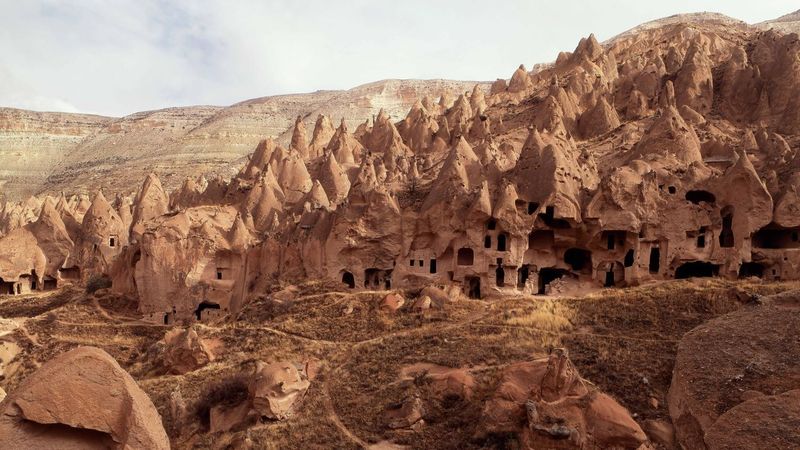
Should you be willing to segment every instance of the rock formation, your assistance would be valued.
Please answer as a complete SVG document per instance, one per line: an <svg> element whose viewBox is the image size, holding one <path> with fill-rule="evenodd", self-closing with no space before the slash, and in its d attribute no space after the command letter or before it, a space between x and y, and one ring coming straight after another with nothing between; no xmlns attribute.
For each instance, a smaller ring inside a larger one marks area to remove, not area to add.
<svg viewBox="0 0 800 450"><path fill-rule="evenodd" d="M710 321L694 329L682 338L679 346L668 401L670 415L675 426L677 441L685 448L729 449L734 448L791 448L800 445L800 439L793 428L800 419L800 370L795 362L800 356L797 345L787 339L800 324L800 292L792 291L763 299L761 306L751 306Z"/></svg>
<svg viewBox="0 0 800 450"><path fill-rule="evenodd" d="M564 349L556 349L549 357L516 364L505 369L495 394L483 407L483 426L486 433L519 433L522 447L527 449L546 448L600 449L611 448L637 449L648 439L627 410L609 396L599 391L580 377Z"/></svg>
<svg viewBox="0 0 800 450"><path fill-rule="evenodd" d="M148 397L128 374L105 351L92 347L79 347L54 358L31 375L0 404L0 445L4 448L45 448L78 449L110 448L119 449L170 449L170 444L157 411Z"/></svg>
<svg viewBox="0 0 800 450"><path fill-rule="evenodd" d="M5 203L0 211L1 272L5 291L34 285L21 277L37 278L36 288L102 273L113 279L115 292L136 295L144 317L160 322L214 319L234 314L274 280L330 279L355 289L457 285L468 296L483 297L496 289L545 294L592 288L635 285L654 280L700 276L799 279L797 202L798 164L794 94L800 85L796 63L800 48L793 37L710 16L684 20L668 19L600 43L591 35L549 65L517 69L507 83L496 83L488 96L480 85L434 99L427 96L412 101L402 121L386 109L355 126L343 119L335 129L326 115L294 117L282 139L263 139L230 180L220 176L188 180L168 196L158 176L148 175L134 199L122 192L110 208L103 196L44 198Z"/></svg>
<svg viewBox="0 0 800 450"><path fill-rule="evenodd" d="M170 372L177 374L183 374L200 368L213 361L215 357L210 345L204 339L200 338L195 330L191 328L186 329L174 328L166 333L164 337L164 341L166 345L164 355L165 365Z"/></svg>

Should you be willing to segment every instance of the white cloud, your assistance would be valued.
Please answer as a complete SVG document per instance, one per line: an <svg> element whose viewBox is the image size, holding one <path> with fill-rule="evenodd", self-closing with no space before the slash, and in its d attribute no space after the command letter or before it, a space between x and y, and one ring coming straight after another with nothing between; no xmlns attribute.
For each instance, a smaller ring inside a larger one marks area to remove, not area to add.
<svg viewBox="0 0 800 450"><path fill-rule="evenodd" d="M571 50L581 37L593 32L602 40L644 21L680 12L715 10L752 22L773 18L797 8L794 0L730 1L679 1L655 3L630 0L537 2L531 1L429 1L379 2L364 0L341 2L314 0L233 1L93 0L0 0L0 105L39 109L79 110L119 116L141 110L192 104L228 104L254 97L284 93L346 88L384 78L441 78L488 80L508 76L519 63L530 64L552 60L559 50Z"/></svg>

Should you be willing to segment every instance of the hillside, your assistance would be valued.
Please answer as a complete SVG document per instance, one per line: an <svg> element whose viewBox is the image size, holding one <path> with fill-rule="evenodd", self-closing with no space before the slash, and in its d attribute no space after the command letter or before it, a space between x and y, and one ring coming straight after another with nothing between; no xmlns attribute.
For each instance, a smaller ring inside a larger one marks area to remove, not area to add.
<svg viewBox="0 0 800 450"><path fill-rule="evenodd" d="M395 120L403 117L416 99L426 96L436 99L445 91L454 96L473 88L475 82L440 80L384 80L341 91L329 91L258 98L225 107L195 106L136 113L122 118L113 118L62 113L42 113L4 108L0 109L0 185L7 198L17 200L36 193L90 193L101 187L116 192L132 192L149 172L156 170L167 188L176 188L186 177L217 170L249 153L260 139L273 135L282 143L289 137L285 135L298 115L303 116L309 131L320 113L336 121L343 117L351 130L383 109Z"/></svg>

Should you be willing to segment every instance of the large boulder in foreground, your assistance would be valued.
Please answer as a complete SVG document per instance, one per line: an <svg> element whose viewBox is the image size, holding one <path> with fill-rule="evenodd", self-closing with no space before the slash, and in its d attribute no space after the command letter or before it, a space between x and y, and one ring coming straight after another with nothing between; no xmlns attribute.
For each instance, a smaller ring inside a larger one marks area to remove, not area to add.
<svg viewBox="0 0 800 450"><path fill-rule="evenodd" d="M583 379L569 359L565 349L556 349L548 357L511 365L503 371L499 386L483 409L482 428L485 433L513 433L518 434L522 449L551 448L578 449L641 449L647 440L646 435L627 410L611 397L601 392Z"/></svg>
<svg viewBox="0 0 800 450"><path fill-rule="evenodd" d="M46 363L29 377L0 404L0 448L99 449L169 449L170 445L159 414L149 398L138 386L131 376L107 353L95 347L79 347L63 354Z"/></svg>
<svg viewBox="0 0 800 450"><path fill-rule="evenodd" d="M670 415L676 430L676 437L682 448L701 449L766 448L775 449L800 449L800 390L800 343L797 332L800 327L800 291L791 291L766 298L761 306L750 306L709 321L686 334L680 341L668 399Z"/></svg>

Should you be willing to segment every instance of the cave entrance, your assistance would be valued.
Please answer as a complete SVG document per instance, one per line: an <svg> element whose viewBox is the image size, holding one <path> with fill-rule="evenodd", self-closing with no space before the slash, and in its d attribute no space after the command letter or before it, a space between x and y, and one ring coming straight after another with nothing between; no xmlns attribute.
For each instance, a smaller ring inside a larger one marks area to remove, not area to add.
<svg viewBox="0 0 800 450"><path fill-rule="evenodd" d="M719 270L719 265L715 265L704 261L692 261L683 264L676 269L675 274L675 279L685 279L695 277L712 277L717 275Z"/></svg>
<svg viewBox="0 0 800 450"><path fill-rule="evenodd" d="M7 282L0 278L0 295L14 295L15 293L15 288L14 290L15 283L11 282Z"/></svg>
<svg viewBox="0 0 800 450"><path fill-rule="evenodd" d="M497 237L497 250L500 251L506 251L507 243L507 237L506 235L501 233Z"/></svg>
<svg viewBox="0 0 800 450"><path fill-rule="evenodd" d="M624 258L624 267L629 267L633 266L635 257L635 254L633 249L629 249L626 254Z"/></svg>
<svg viewBox="0 0 800 450"><path fill-rule="evenodd" d="M653 247L650 249L649 262L649 272L655 274L659 273L660 269L660 247Z"/></svg>
<svg viewBox="0 0 800 450"><path fill-rule="evenodd" d="M754 233L752 241L755 248L775 249L796 248L800 248L800 230L797 228L784 228L772 223Z"/></svg>
<svg viewBox="0 0 800 450"><path fill-rule="evenodd" d="M569 248L564 255L564 262L571 266L574 271L584 271L591 270L591 252L587 250L578 248Z"/></svg>
<svg viewBox="0 0 800 450"><path fill-rule="evenodd" d="M465 283L467 290L467 294L469 298L474 299L481 299L481 281L479 277L473 276L465 277Z"/></svg>
<svg viewBox="0 0 800 450"><path fill-rule="evenodd" d="M738 275L738 279L743 279L753 277L763 278L765 269L764 265L759 263L751 262L747 262L741 264Z"/></svg>
<svg viewBox="0 0 800 450"><path fill-rule="evenodd" d="M609 230L603 232L602 238L605 243L608 250L613 250L617 247L621 247L624 246L627 233L625 231L615 230Z"/></svg>
<svg viewBox="0 0 800 450"><path fill-rule="evenodd" d="M505 285L505 272L502 266L498 266L495 271L496 279L496 285L499 287L504 287Z"/></svg>
<svg viewBox="0 0 800 450"><path fill-rule="evenodd" d="M72 266L74 267L62 268L59 269L60 277L67 280L80 280L80 268L76 266Z"/></svg>
<svg viewBox="0 0 800 450"><path fill-rule="evenodd" d="M686 192L685 197L686 200L694 204L699 204L700 202L704 202L712 205L715 203L716 199L714 194L710 192L702 190L690 190Z"/></svg>
<svg viewBox="0 0 800 450"><path fill-rule="evenodd" d="M474 251L470 248L460 248L457 253L457 265L462 266L469 266L473 265L474 261Z"/></svg>
<svg viewBox="0 0 800 450"><path fill-rule="evenodd" d="M430 259L429 264L429 273L434 274L438 273L437 272L437 260L435 259Z"/></svg>
<svg viewBox="0 0 800 450"><path fill-rule="evenodd" d="M346 285L350 289L356 288L355 287L355 280L353 275L351 272L345 271L342 275L342 283Z"/></svg>
<svg viewBox="0 0 800 450"><path fill-rule="evenodd" d="M517 285L521 290L525 286L530 275L530 265L522 265L518 272L518 280Z"/></svg>
<svg viewBox="0 0 800 450"><path fill-rule="evenodd" d="M364 273L364 287L371 289L379 289L382 287L387 290L391 288L391 276L392 270L386 270L375 268L367 268ZM420 266L422 266L422 261L420 261Z"/></svg>
<svg viewBox="0 0 800 450"><path fill-rule="evenodd" d="M198 308L194 312L195 316L198 321L202 319L203 311L211 309L216 310L220 310L220 306L219 304L207 301L204 301L199 304Z"/></svg>
<svg viewBox="0 0 800 450"><path fill-rule="evenodd" d="M734 235L732 228L733 214L733 207L727 206L721 211L722 223L722 229L719 236L720 247L728 248L733 247L735 242Z"/></svg>
<svg viewBox="0 0 800 450"><path fill-rule="evenodd" d="M606 273L605 278L604 287L614 287L615 285L614 274L613 270L608 270Z"/></svg>
<svg viewBox="0 0 800 450"><path fill-rule="evenodd" d="M556 280L561 278L567 274L567 271L563 269L553 268L543 268L539 270L538 277L538 294L545 294L547 286L552 282Z"/></svg>
<svg viewBox="0 0 800 450"><path fill-rule="evenodd" d="M48 291L57 289L57 280L54 278L46 276L43 281L43 290Z"/></svg>

